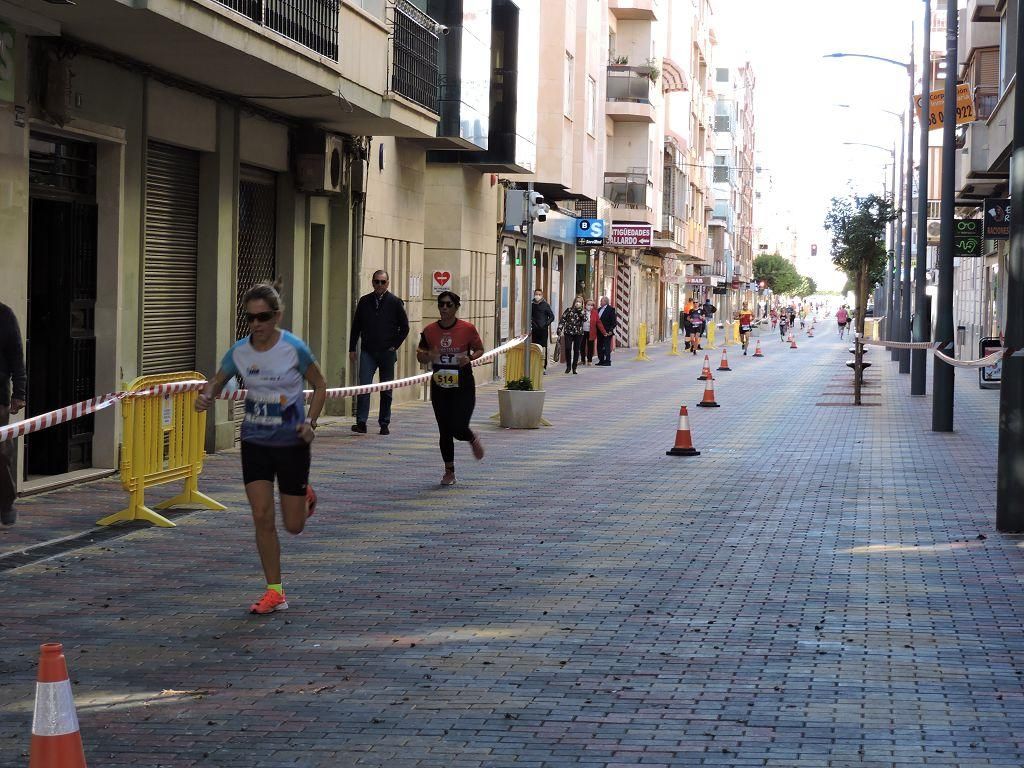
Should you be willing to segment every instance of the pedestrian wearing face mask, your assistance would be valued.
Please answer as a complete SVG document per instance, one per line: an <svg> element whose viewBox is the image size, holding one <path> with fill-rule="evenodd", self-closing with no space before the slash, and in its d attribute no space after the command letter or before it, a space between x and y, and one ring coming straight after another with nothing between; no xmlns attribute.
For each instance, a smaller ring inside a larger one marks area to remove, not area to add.
<svg viewBox="0 0 1024 768"><path fill-rule="evenodd" d="M548 363L548 343L551 325L554 321L555 317L550 305L544 298L542 291L535 290L531 310L531 339L533 343L541 345L544 350L544 367L546 370Z"/></svg>
<svg viewBox="0 0 1024 768"><path fill-rule="evenodd" d="M593 300L587 300L585 311L584 333L585 337L584 342L584 352L583 357L587 366L593 365L593 360L598 343L598 339L605 334L605 330L600 320L598 312L594 304Z"/></svg>
<svg viewBox="0 0 1024 768"><path fill-rule="evenodd" d="M584 299L578 295L572 305L565 310L559 322L557 333L564 343L565 359L566 366L565 373L577 374L577 365L582 354L584 338L584 325L587 316L584 307Z"/></svg>

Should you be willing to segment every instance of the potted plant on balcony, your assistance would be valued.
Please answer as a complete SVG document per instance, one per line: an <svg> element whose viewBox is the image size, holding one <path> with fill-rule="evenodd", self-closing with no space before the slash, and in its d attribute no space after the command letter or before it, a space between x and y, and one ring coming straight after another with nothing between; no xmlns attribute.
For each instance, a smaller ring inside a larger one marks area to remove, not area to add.
<svg viewBox="0 0 1024 768"><path fill-rule="evenodd" d="M650 58L644 63L647 70L646 75L652 84L656 84L661 72L659 62L654 58Z"/></svg>
<svg viewBox="0 0 1024 768"><path fill-rule="evenodd" d="M531 379L527 376L507 382L506 388L498 391L499 403L499 422L501 427L513 429L535 429L541 426L545 391L541 390L534 390Z"/></svg>

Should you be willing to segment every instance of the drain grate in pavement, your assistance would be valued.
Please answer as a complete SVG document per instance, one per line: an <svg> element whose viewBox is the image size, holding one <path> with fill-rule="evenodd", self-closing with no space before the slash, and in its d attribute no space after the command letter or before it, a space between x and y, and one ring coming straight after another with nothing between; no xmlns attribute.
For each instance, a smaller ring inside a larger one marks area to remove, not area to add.
<svg viewBox="0 0 1024 768"><path fill-rule="evenodd" d="M12 570L44 560L90 546L97 543L119 538L136 531L154 527L150 523L143 521L133 521L113 525L42 543L0 555L0 573ZM196 510L183 509L179 510L162 510L161 514L172 520L194 512Z"/></svg>

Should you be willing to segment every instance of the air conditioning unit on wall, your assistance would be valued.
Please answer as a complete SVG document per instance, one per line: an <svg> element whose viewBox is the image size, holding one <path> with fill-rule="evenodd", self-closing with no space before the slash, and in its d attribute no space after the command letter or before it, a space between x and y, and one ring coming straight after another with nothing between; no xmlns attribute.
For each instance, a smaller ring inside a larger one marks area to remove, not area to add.
<svg viewBox="0 0 1024 768"><path fill-rule="evenodd" d="M296 185L301 192L317 194L340 194L344 188L346 158L342 136L326 133L316 133L302 138L297 143L295 162Z"/></svg>
<svg viewBox="0 0 1024 768"><path fill-rule="evenodd" d="M941 227L941 221L938 219L929 219L927 222L927 241L928 245L938 245L940 241Z"/></svg>

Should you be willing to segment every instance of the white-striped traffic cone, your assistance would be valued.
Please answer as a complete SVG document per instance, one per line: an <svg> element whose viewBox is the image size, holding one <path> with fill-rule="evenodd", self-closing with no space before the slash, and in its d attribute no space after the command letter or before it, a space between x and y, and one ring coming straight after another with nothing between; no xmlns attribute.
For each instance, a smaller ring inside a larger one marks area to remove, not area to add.
<svg viewBox="0 0 1024 768"><path fill-rule="evenodd" d="M66 662L60 643L49 643L41 645L31 740L29 768L87 768Z"/></svg>
<svg viewBox="0 0 1024 768"><path fill-rule="evenodd" d="M680 405L679 421L674 445L672 449L666 452L666 455L685 456L695 456L700 455L700 452L695 450L693 446L689 424L687 408L685 405Z"/></svg>

